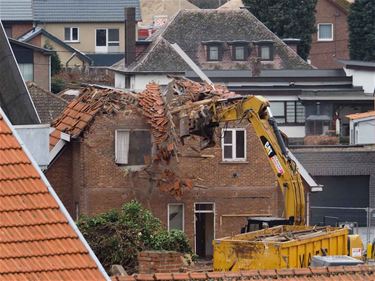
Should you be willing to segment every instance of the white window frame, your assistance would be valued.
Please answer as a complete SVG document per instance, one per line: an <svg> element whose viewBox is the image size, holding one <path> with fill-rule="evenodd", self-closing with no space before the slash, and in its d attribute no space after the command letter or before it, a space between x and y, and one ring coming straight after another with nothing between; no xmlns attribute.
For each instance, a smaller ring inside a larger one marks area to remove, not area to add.
<svg viewBox="0 0 375 281"><path fill-rule="evenodd" d="M115 130L115 163L119 165L128 165L129 161L129 153L130 135L130 130L122 129L119 129ZM118 132L127 132L129 136L128 137L128 154L126 163L119 162L118 157L117 145L118 139Z"/></svg>
<svg viewBox="0 0 375 281"><path fill-rule="evenodd" d="M322 42L327 41L325 42L329 41L333 41L334 33L334 28L333 23L319 23L317 26L317 41L324 41ZM330 25L331 27L331 38L320 38L320 26L322 25Z"/></svg>
<svg viewBox="0 0 375 281"><path fill-rule="evenodd" d="M78 27L64 27L64 42L79 42L80 34L79 29ZM69 40L65 40L65 29L68 28L70 31L70 36ZM73 37L73 29L77 29L77 40L75 40L71 37Z"/></svg>
<svg viewBox="0 0 375 281"><path fill-rule="evenodd" d="M222 148L222 161L225 162L242 162L246 161L247 157L247 137L246 135L247 133L245 128L222 128L221 146ZM244 157L242 158L238 158L236 154L236 132L239 131L244 131ZM224 141L224 132L227 131L231 131L232 133L232 144L225 144ZM224 146L232 146L232 158L224 158Z"/></svg>
<svg viewBox="0 0 375 281"><path fill-rule="evenodd" d="M177 206L182 206L182 230L184 233L185 229L185 210L184 203L168 203L167 210L167 223L168 231L171 231L170 226L169 213L170 215L170 206L174 206L179 205Z"/></svg>
<svg viewBox="0 0 375 281"><path fill-rule="evenodd" d="M95 30L95 43L94 41L95 51L97 53L109 53L109 48L112 47L116 47L120 48L120 29L118 28L98 28L96 29ZM106 32L106 45L104 46L97 46L97 31L100 30L105 30ZM109 30L112 29L117 29L119 32L119 40L117 41L109 41ZM118 43L118 46L109 46L110 43Z"/></svg>

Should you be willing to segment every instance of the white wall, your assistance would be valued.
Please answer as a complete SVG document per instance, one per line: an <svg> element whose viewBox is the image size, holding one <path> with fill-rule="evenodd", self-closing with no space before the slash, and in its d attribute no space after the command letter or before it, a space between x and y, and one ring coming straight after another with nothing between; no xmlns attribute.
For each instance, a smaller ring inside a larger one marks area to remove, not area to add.
<svg viewBox="0 0 375 281"><path fill-rule="evenodd" d="M375 71L361 70L350 69L344 68L345 71L347 76L352 76L353 78L353 85L355 86L359 86L363 87L365 93L368 94L373 94L375 90Z"/></svg>
<svg viewBox="0 0 375 281"><path fill-rule="evenodd" d="M125 89L125 75L117 72L115 72L115 88L124 89Z"/></svg>
<svg viewBox="0 0 375 281"><path fill-rule="evenodd" d="M44 169L48 166L49 162L49 138L50 128L49 124L39 124L35 125L20 125L14 126L22 141L25 145L39 166Z"/></svg>
<svg viewBox="0 0 375 281"><path fill-rule="evenodd" d="M159 74L136 74L131 81L131 88L137 91L143 91L146 87L147 84L151 82L155 82L161 86L166 86L173 79L168 78L167 75Z"/></svg>
<svg viewBox="0 0 375 281"><path fill-rule="evenodd" d="M304 138L305 136L305 126L278 126L280 130L288 136L288 138Z"/></svg>
<svg viewBox="0 0 375 281"><path fill-rule="evenodd" d="M370 118L351 120L350 125L350 135L351 133L350 140L351 144L375 144L375 119L374 117Z"/></svg>

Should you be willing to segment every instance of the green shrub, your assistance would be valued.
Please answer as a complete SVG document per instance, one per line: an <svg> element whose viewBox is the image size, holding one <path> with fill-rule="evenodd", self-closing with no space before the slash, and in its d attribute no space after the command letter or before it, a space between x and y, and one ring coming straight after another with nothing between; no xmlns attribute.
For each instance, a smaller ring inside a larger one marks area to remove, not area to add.
<svg viewBox="0 0 375 281"><path fill-rule="evenodd" d="M55 94L60 92L66 88L66 84L64 80L59 78L54 78L54 76L51 80L51 92L55 93Z"/></svg>
<svg viewBox="0 0 375 281"><path fill-rule="evenodd" d="M78 227L105 268L108 270L112 264L121 264L128 273L134 273L137 265L137 255L139 251L148 250L171 250L186 253L192 253L192 250L184 233L180 231L173 231L169 232L164 229L159 219L153 216L150 211L142 207L140 203L135 200L123 205L122 209L115 209L105 213L90 217L88 216L82 216L77 223Z"/></svg>

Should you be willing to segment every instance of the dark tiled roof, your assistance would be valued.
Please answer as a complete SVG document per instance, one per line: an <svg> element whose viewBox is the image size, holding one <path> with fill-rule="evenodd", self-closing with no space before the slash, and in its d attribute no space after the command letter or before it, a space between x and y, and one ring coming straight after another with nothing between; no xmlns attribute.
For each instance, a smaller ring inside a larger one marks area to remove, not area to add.
<svg viewBox="0 0 375 281"><path fill-rule="evenodd" d="M257 270L237 272L202 272L180 273L167 273L145 274L140 274L129 276L113 276L112 281L157 281L161 280L168 281L178 280L182 281L205 280L217 281L226 280L248 280L267 281L271 280L290 281L319 281L323 280L336 281L373 281L375 277L375 268L366 266L339 266L335 267L328 267L308 268L290 269L268 270Z"/></svg>
<svg viewBox="0 0 375 281"><path fill-rule="evenodd" d="M0 18L5 21L32 21L33 19L32 6L32 0L0 0Z"/></svg>
<svg viewBox="0 0 375 281"><path fill-rule="evenodd" d="M28 82L27 85L29 91L42 123L50 123L64 110L68 103L63 99L52 93L41 88L32 82Z"/></svg>
<svg viewBox="0 0 375 281"><path fill-rule="evenodd" d="M86 56L90 58L92 61L92 66L110 66L124 58L124 54L122 53L112 53L114 54L109 53L107 54L86 54Z"/></svg>
<svg viewBox="0 0 375 281"><path fill-rule="evenodd" d="M141 19L139 0L113 0L109 1L97 0L35 0L33 1L34 19L41 22L124 22L124 7L136 7L136 19L139 20Z"/></svg>
<svg viewBox="0 0 375 281"><path fill-rule="evenodd" d="M351 3L347 0L330 0L328 1L337 6L346 12L349 12L350 7Z"/></svg>
<svg viewBox="0 0 375 281"><path fill-rule="evenodd" d="M155 42L150 45L143 56L138 59L136 63L127 68L122 65L115 65L111 68L118 71L165 71L169 69L176 69L174 60L169 60L166 54L160 54L163 47L168 54L170 47L162 40L156 41L161 37L171 44L176 42L188 56L203 69L206 68L199 64L198 53L198 49L203 41L216 40L216 41L229 42L239 40L254 42L269 40L274 41L275 51L281 58L281 68L290 69L309 69L313 68L309 65L247 10L243 9L233 10L222 9L224 10L182 10L167 24L151 37ZM157 59L144 64L144 57L151 57L153 56L157 57ZM180 63L177 67L184 68ZM215 66L220 69L220 63ZM160 65L160 61L164 62Z"/></svg>
<svg viewBox="0 0 375 281"><path fill-rule="evenodd" d="M95 261L89 248L66 211L36 164L32 162L12 128L4 113L0 109L0 231L1 235L0 242L0 280L105 280L105 275L99 270L100 264Z"/></svg>

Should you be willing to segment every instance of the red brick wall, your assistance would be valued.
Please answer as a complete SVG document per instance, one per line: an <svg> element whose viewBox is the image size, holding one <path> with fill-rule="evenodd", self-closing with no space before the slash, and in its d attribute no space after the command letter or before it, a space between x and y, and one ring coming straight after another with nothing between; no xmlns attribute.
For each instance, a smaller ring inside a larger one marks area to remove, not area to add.
<svg viewBox="0 0 375 281"><path fill-rule="evenodd" d="M17 24L12 24L12 38L16 38L15 39L19 37L27 32L33 27L32 23L15 23Z"/></svg>
<svg viewBox="0 0 375 281"><path fill-rule="evenodd" d="M145 274L157 273L179 272L182 270L184 265L182 259L183 257L181 253L170 251L146 251L138 253L138 273L147 273Z"/></svg>
<svg viewBox="0 0 375 281"><path fill-rule="evenodd" d="M348 42L348 37L347 14L345 11L339 8L328 0L318 0L316 8L316 23L333 23L333 41L325 42L317 41L317 33L313 34L312 47L310 53L310 57L312 65L324 69L342 68L342 66L336 62L339 59L349 59Z"/></svg>
<svg viewBox="0 0 375 281"><path fill-rule="evenodd" d="M34 51L34 82L39 86L44 89L48 91L50 90L50 65L49 58L51 57L40 52Z"/></svg>
<svg viewBox="0 0 375 281"><path fill-rule="evenodd" d="M73 189L78 199L81 213L90 214L98 213L119 207L124 203L134 199L139 200L145 207L150 209L167 226L167 209L168 203L182 202L184 206L185 231L191 240L193 246L195 217L194 212L194 202L210 202L215 204L215 237L220 237L238 233L246 221L244 215L257 214L264 214L281 215L282 206L278 203L280 194L276 185L276 181L260 143L251 127L246 121L243 125L247 127L247 163L221 163L221 149L219 145L213 148L207 149L202 153L216 156L207 159L183 157L187 155L197 154L189 146L199 147L199 141L190 141L180 149L179 164L174 160L168 165L184 177L195 178L194 182L200 186L186 191L180 200L159 190L154 179L158 176L158 167L146 171L130 172L125 168L115 164L114 150L116 129L137 129L148 128L140 114L136 110L129 108L129 110L113 115L98 115L91 127L87 129L79 145L79 152L73 152ZM47 177L59 172L55 171L48 171ZM60 157L56 163L64 160ZM66 188L62 187L57 190Z"/></svg>

